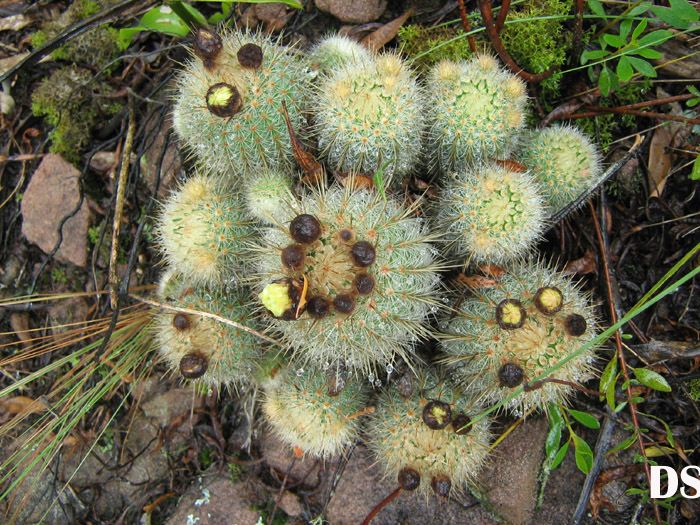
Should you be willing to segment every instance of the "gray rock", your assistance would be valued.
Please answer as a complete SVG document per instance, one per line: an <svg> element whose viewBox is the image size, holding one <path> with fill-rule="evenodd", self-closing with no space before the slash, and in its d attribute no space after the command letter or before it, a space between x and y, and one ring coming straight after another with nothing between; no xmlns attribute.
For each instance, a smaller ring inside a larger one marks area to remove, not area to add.
<svg viewBox="0 0 700 525"><path fill-rule="evenodd" d="M28 241L37 244L43 252L50 253L59 239L58 229L62 219L72 212L80 199L78 182L81 174L76 168L57 155L47 154L34 173L21 201L21 210L23 217L22 231ZM59 261L72 263L78 266L85 266L87 262L87 233L89 225L89 211L85 199L78 212L64 223L62 230L63 235L61 244L56 256Z"/></svg>
<svg viewBox="0 0 700 525"><path fill-rule="evenodd" d="M346 23L361 24L376 20L385 12L387 5L387 0L315 0L316 7L320 10L331 14L341 21Z"/></svg>

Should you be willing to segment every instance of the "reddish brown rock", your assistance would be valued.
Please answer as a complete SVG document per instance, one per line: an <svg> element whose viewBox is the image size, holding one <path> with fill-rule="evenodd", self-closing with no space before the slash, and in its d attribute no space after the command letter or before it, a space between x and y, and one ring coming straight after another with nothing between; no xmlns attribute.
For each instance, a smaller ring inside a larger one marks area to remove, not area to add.
<svg viewBox="0 0 700 525"><path fill-rule="evenodd" d="M80 172L58 155L47 154L34 173L21 201L21 210L23 217L22 231L28 241L37 244L43 252L50 253L60 238L58 230L62 220L74 210L80 200L79 185ZM89 212L87 203L84 199L77 213L67 220L62 227L62 241L56 256L59 261L72 263L78 266L85 266L87 262L87 235L89 224Z"/></svg>
<svg viewBox="0 0 700 525"><path fill-rule="evenodd" d="M378 19L385 11L387 6L387 0L315 0L316 7L320 10L329 13L345 23L360 24L371 22Z"/></svg>

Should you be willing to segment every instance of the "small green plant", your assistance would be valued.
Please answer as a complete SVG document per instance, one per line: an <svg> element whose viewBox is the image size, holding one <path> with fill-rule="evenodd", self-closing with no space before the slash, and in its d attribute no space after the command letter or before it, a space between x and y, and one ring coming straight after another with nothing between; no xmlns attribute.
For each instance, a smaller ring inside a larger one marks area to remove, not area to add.
<svg viewBox="0 0 700 525"><path fill-rule="evenodd" d="M572 427L573 419L588 428L595 429L600 427L598 420L589 414L560 405L550 404L547 414L550 428L545 443L545 461L543 467L548 470L553 470L562 462L571 444L574 446L576 465L586 475L593 465L593 453L588 443L575 433ZM569 438L561 445L561 435L564 428L568 429Z"/></svg>
<svg viewBox="0 0 700 525"><path fill-rule="evenodd" d="M589 0L588 5L593 12L603 20L620 20L619 33L615 34L605 31L591 43L599 49L586 49L581 56L581 65L589 64L588 71L592 80L596 80L602 94L606 96L612 91L620 89L620 82L628 82L636 72L652 79L658 75L648 60L661 58L662 54L653 48L662 44L675 36L675 32L666 28L646 33L648 19L642 18L639 22L637 17L650 11L664 22L679 30L687 30L698 21L700 15L687 0L670 0L670 8L654 5L650 2L638 2L628 7L620 17L608 15L599 0ZM614 60L618 61L614 70L607 63ZM592 67L602 63L600 71Z"/></svg>
<svg viewBox="0 0 700 525"><path fill-rule="evenodd" d="M67 276L65 270L62 268L54 268L51 272L51 277L54 284L62 284L67 282Z"/></svg>
<svg viewBox="0 0 700 525"><path fill-rule="evenodd" d="M451 60L455 61L469 58L472 54L467 38L460 38L462 31L454 26L444 25L432 28L428 28L415 24L401 26L397 35L402 53L408 57L412 66L420 72L425 72L433 66L443 60Z"/></svg>

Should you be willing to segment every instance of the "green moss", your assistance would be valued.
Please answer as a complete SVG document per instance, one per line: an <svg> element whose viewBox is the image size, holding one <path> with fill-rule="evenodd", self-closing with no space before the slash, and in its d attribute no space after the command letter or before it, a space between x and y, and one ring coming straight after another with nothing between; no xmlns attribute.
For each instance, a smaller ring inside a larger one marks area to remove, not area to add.
<svg viewBox="0 0 700 525"><path fill-rule="evenodd" d="M692 400L696 402L700 401L700 379L693 379L688 382L688 386L690 389L690 396Z"/></svg>
<svg viewBox="0 0 700 525"><path fill-rule="evenodd" d="M91 129L100 115L109 114L114 104L94 95L99 94L111 93L111 88L105 80L94 80L90 71L76 66L66 66L56 70L35 89L32 95L32 111L37 116L43 116L47 123L55 128L50 134L52 142L51 151L61 155L71 162L77 162L81 151L89 141Z"/></svg>
<svg viewBox="0 0 700 525"><path fill-rule="evenodd" d="M569 31L564 31L563 20L552 19L542 20L528 20L538 17L567 15L571 9L572 3L566 0L529 0L517 6L512 6L507 17L507 21L500 35L501 41L517 64L529 72L535 74L543 72L554 66L560 66L564 64L572 42L573 33ZM558 89L559 77L551 77L540 84L540 89L556 93Z"/></svg>
<svg viewBox="0 0 700 525"><path fill-rule="evenodd" d="M398 32L399 43L404 54L410 58L417 57L411 65L420 71L425 71L435 64L444 59L459 60L467 58L472 54L467 37L457 38L464 33L459 25L447 26L435 28L425 28L419 25L412 24L400 28ZM418 56L424 53L428 53L423 56Z"/></svg>

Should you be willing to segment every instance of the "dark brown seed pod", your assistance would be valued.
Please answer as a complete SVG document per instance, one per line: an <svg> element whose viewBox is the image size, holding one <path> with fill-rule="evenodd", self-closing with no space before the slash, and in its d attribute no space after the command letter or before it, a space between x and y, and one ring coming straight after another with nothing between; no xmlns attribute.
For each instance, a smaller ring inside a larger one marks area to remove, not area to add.
<svg viewBox="0 0 700 525"><path fill-rule="evenodd" d="M241 66L247 68L257 69L262 65L263 57L263 52L260 46L250 43L244 45L238 50L237 55L238 60Z"/></svg>
<svg viewBox="0 0 700 525"><path fill-rule="evenodd" d="M513 330L523 326L526 318L526 312L520 301L512 299L506 299L497 304L495 315L496 315L496 319L500 327L507 330Z"/></svg>
<svg viewBox="0 0 700 525"><path fill-rule="evenodd" d="M586 332L587 326L586 319L582 315L578 314L571 314L565 318L565 329L568 335L578 337L582 335Z"/></svg>
<svg viewBox="0 0 700 525"><path fill-rule="evenodd" d="M552 315L560 311L563 306L563 293L556 287L542 287L538 289L534 298L534 303L538 310L547 315Z"/></svg>
<svg viewBox="0 0 700 525"><path fill-rule="evenodd" d="M370 243L366 241L360 241L353 244L350 251L353 262L356 266L365 267L370 266L375 261L376 253L374 246Z"/></svg>
<svg viewBox="0 0 700 525"><path fill-rule="evenodd" d="M430 429L437 430L445 428L451 421L451 407L446 403L438 400L434 400L427 403L423 408L422 417L423 421Z"/></svg>
<svg viewBox="0 0 700 525"><path fill-rule="evenodd" d="M448 498L451 487L451 481L449 477L445 475L438 475L433 477L431 482L431 486L435 494L441 498Z"/></svg>
<svg viewBox="0 0 700 525"><path fill-rule="evenodd" d="M225 83L217 83L209 88L206 95L206 101L208 110L214 115L221 118L227 118L231 117L240 111L243 103L241 96L236 87Z"/></svg>
<svg viewBox="0 0 700 525"><path fill-rule="evenodd" d="M326 382L328 386L327 393L329 396L334 397L340 394L345 388L347 376L347 369L344 361L339 361L334 366L330 366L326 372Z"/></svg>
<svg viewBox="0 0 700 525"><path fill-rule="evenodd" d="M191 327L191 321L189 316L184 313L179 312L174 315L172 322L172 325L176 331L181 332L187 330Z"/></svg>
<svg viewBox="0 0 700 525"><path fill-rule="evenodd" d="M295 244L283 248L281 255L282 264L292 270L297 270L303 265L305 258L303 247L301 245Z"/></svg>
<svg viewBox="0 0 700 525"><path fill-rule="evenodd" d="M361 295L367 295L373 292L375 285L375 280L373 276L367 273L358 273L354 278L352 282L353 290L357 293Z"/></svg>
<svg viewBox="0 0 700 525"><path fill-rule="evenodd" d="M196 56L203 60L204 64L207 69L212 69L215 65L215 60L219 55L223 45L220 36L213 32L199 27L195 34L194 43L194 52Z"/></svg>
<svg viewBox="0 0 700 525"><path fill-rule="evenodd" d="M190 353L182 357L179 366L180 373L184 379L196 379L203 376L206 372L208 367L208 362L206 358L199 353Z"/></svg>
<svg viewBox="0 0 700 525"><path fill-rule="evenodd" d="M499 369L498 374L500 385L510 388L514 388L518 386L523 382L524 376L523 369L518 365L511 363L506 363Z"/></svg>
<svg viewBox="0 0 700 525"><path fill-rule="evenodd" d="M313 216L308 214L300 214L291 221L289 229L291 237L296 241L303 244L307 244L312 243L318 239L321 235L322 230L320 222Z"/></svg>
<svg viewBox="0 0 700 525"><path fill-rule="evenodd" d="M340 239L344 242L349 242L353 237L353 232L347 229L343 229L339 231L339 235Z"/></svg>
<svg viewBox="0 0 700 525"><path fill-rule="evenodd" d="M466 414L462 413L457 413L453 418L451 423L452 427L457 435L467 435L470 431L472 427L468 424L472 421Z"/></svg>
<svg viewBox="0 0 700 525"><path fill-rule="evenodd" d="M349 294L338 294L333 300L333 305L336 311L341 314L345 315L349 315L354 311L356 304L355 299Z"/></svg>
<svg viewBox="0 0 700 525"><path fill-rule="evenodd" d="M398 482L401 489L411 491L415 490L419 487L420 483L420 474L415 470L409 467L405 467L399 471L398 476Z"/></svg>
<svg viewBox="0 0 700 525"><path fill-rule="evenodd" d="M307 303L306 308L307 313L314 319L321 319L327 316L330 310L330 301L322 296L318 295L310 298Z"/></svg>

